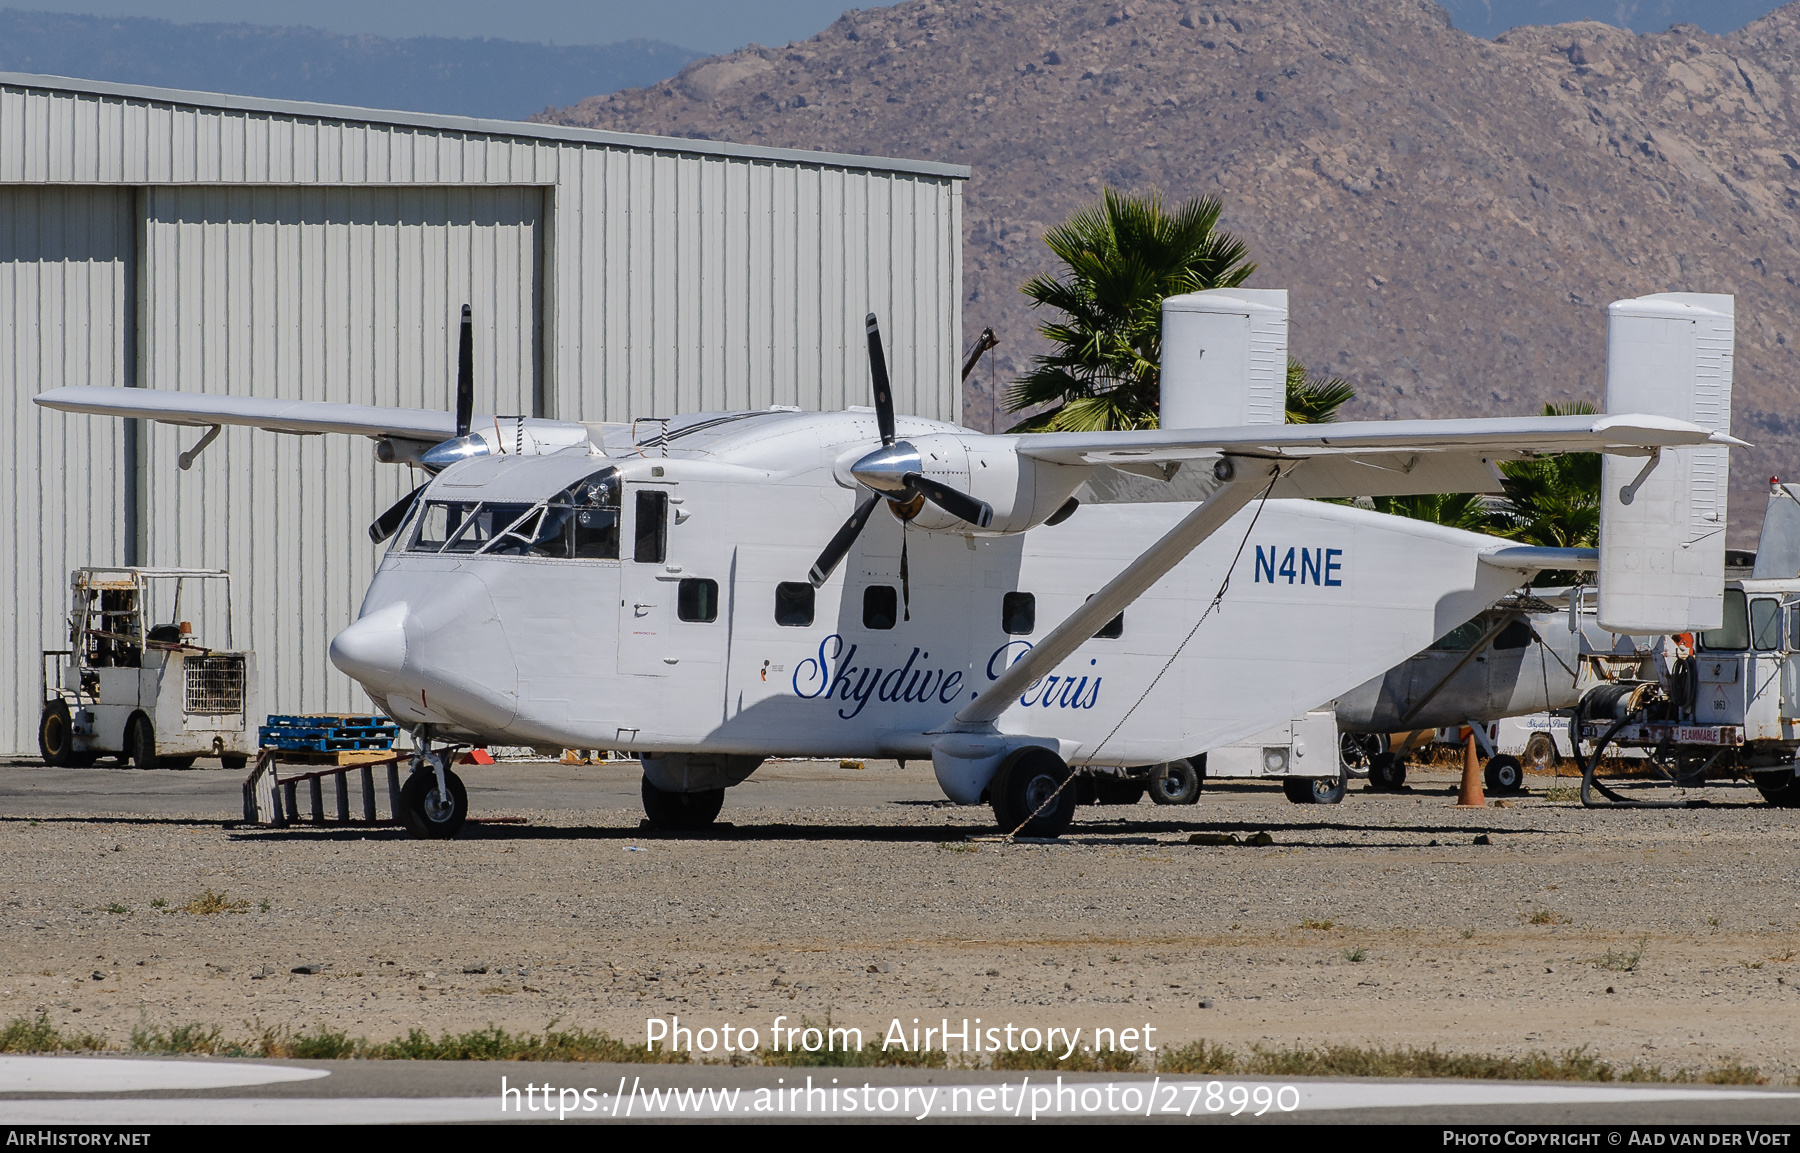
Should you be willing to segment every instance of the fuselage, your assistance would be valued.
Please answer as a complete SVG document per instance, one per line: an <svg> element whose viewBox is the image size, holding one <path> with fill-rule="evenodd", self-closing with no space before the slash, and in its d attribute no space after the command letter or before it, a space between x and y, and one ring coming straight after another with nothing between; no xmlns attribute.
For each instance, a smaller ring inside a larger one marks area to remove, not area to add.
<svg viewBox="0 0 1800 1153"><path fill-rule="evenodd" d="M762 412L681 417L664 437L637 445L619 425L595 431L594 445L542 456L482 457L447 468L426 492L381 564L356 622L333 643L333 660L399 721L441 735L502 744L768 756L924 758L949 717L1193 508L1189 503L1084 504L1068 520L1023 531L979 533L926 507L909 525L885 501L823 588L807 584L808 567L862 495L844 466L877 442L873 413ZM1325 703L1399 662L1506 594L1520 577L1477 559L1506 541L1322 502L1272 499L1245 508L1055 670L1032 684L998 720L999 731L1056 740L1071 763L1140 764L1185 757L1256 732ZM900 436L952 447L932 465L948 483L980 492L985 468L1004 468L1009 439L902 417Z"/></svg>

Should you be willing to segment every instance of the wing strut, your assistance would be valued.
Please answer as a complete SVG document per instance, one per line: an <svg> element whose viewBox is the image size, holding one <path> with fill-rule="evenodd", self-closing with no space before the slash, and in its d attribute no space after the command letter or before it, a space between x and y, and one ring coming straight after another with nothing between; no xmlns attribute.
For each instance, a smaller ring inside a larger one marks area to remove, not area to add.
<svg viewBox="0 0 1800 1153"><path fill-rule="evenodd" d="M1031 682L1050 672L1267 488L1280 465L1248 475L1250 462L1241 470L1227 457L1214 466L1220 487L1008 669L982 693L954 716L949 731L968 731L988 727L1009 708Z"/></svg>

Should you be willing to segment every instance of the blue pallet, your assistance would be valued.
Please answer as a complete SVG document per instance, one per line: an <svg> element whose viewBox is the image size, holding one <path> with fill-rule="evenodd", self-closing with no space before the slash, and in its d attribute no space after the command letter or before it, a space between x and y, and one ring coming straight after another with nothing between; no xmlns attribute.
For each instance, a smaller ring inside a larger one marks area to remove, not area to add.
<svg viewBox="0 0 1800 1153"><path fill-rule="evenodd" d="M389 750L399 728L384 717L364 715L346 717L324 716L272 715L259 730L259 742L262 747L294 751L326 752L352 750Z"/></svg>

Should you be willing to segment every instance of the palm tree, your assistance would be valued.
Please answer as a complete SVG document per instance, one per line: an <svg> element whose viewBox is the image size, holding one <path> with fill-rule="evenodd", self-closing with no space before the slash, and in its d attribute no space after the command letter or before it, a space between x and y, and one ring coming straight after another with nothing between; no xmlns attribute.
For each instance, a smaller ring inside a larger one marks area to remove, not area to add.
<svg viewBox="0 0 1800 1153"><path fill-rule="evenodd" d="M1064 318L1044 323L1039 330L1056 348L1036 358L1034 370L1010 386L1005 397L1009 411L1051 406L1015 425L1013 432L1156 428L1160 380L1161 302L1167 296L1241 284L1255 271L1242 241L1216 227L1223 204L1215 197L1192 198L1170 215L1156 191L1137 197L1107 188L1100 204L1082 210L1046 234L1045 242L1068 268L1062 278L1039 274L1022 287L1034 307L1048 306L1062 313Z"/></svg>
<svg viewBox="0 0 1800 1153"><path fill-rule="evenodd" d="M1595 545L1598 536L1601 475L1601 458L1599 453L1571 453L1501 464L1503 495L1496 513L1498 534L1543 547L1583 547ZM1545 405L1544 416L1594 415L1596 410L1587 402Z"/></svg>
<svg viewBox="0 0 1800 1153"><path fill-rule="evenodd" d="M1289 356L1287 366L1285 393L1285 422L1292 424L1334 423L1338 409L1355 397L1354 387L1343 378L1310 376L1301 361Z"/></svg>
<svg viewBox="0 0 1800 1153"><path fill-rule="evenodd" d="M1372 498L1374 512L1407 517L1473 532L1490 532L1495 527L1495 515L1481 495L1470 493L1426 494L1402 496L1380 496Z"/></svg>

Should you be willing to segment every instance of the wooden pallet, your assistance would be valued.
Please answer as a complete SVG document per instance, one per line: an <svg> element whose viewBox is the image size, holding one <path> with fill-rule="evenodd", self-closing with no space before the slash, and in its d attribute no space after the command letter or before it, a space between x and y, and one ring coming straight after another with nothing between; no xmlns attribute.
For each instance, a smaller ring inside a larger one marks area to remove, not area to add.
<svg viewBox="0 0 1800 1153"><path fill-rule="evenodd" d="M390 749L350 749L325 751L273 749L280 763L287 765L338 767L368 765L411 755L411 750L397 751Z"/></svg>

